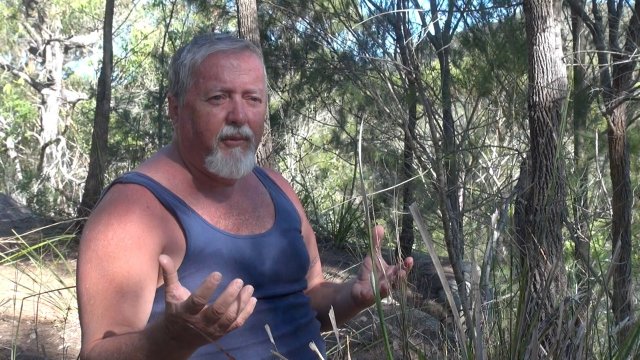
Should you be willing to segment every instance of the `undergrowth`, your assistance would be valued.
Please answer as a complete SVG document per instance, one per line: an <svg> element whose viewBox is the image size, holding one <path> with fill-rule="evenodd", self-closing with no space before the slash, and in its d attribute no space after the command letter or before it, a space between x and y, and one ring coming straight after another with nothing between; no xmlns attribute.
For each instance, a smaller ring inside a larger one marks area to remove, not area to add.
<svg viewBox="0 0 640 360"><path fill-rule="evenodd" d="M419 248L428 248L428 239L423 239L425 243L415 251L416 255L431 260L432 268L441 280L447 301L427 297L424 289L408 282L394 290L391 297L380 302L379 311L373 307L361 313L348 323L325 334L329 359L499 359L528 358L526 350L532 346L515 336L522 299L520 289L521 275L509 261L497 259L491 267L489 277L492 281L492 295L480 293L477 282L482 274L471 274L468 285L473 313L471 319L465 319L462 312L450 312L451 308L460 309L452 295L456 290L446 269L434 263L437 256L422 253ZM1 358L20 359L29 349L41 358L56 359L73 359L79 352L77 308L75 289L75 239L73 235L62 234L39 238L30 233L2 239L3 250L0 256L4 277L11 285L2 298L3 320L10 320L9 341L3 335ZM640 355L640 324L631 321L623 326L615 326L611 315L608 291L610 263L596 259L593 267L599 271L588 280L588 292L578 292L586 288L577 283L569 283L569 296L563 301L556 320L563 323L564 333L555 344L536 345L541 358L610 359L637 359ZM417 261L411 279L425 275L424 264L430 263ZM624 342L617 342L622 331L626 334ZM52 344L51 334L58 334L59 338ZM392 228L387 238L397 238ZM357 263L349 270L351 276L357 269ZM535 324L529 324L531 332L537 331ZM76 334L75 340L67 339L70 334ZM388 261L394 261L392 255L387 255ZM393 247L395 241L391 241L387 247Z"/></svg>
<svg viewBox="0 0 640 360"><path fill-rule="evenodd" d="M59 223L49 227L35 229L29 232L1 239L0 265L2 269L2 282L12 285L1 305L3 321L2 338L0 357L10 359L34 358L53 359L76 359L78 351L79 328L75 284L75 235L62 233L57 235L51 235L51 228L61 228ZM44 233L50 234L43 238Z"/></svg>

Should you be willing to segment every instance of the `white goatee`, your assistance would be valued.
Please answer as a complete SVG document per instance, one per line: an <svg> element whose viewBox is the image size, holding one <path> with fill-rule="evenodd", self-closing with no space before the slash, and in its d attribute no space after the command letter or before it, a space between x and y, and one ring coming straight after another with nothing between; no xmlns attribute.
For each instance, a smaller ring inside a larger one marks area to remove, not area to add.
<svg viewBox="0 0 640 360"><path fill-rule="evenodd" d="M225 125L220 132L213 144L211 153L205 159L205 166L208 171L223 178L232 179L239 179L247 175L252 171L256 164L255 155L257 146L255 143L255 137L250 128L246 125L239 127L229 125ZM249 140L249 146L246 150L241 147L232 148L228 151L222 151L219 147L221 142L230 137L242 137Z"/></svg>

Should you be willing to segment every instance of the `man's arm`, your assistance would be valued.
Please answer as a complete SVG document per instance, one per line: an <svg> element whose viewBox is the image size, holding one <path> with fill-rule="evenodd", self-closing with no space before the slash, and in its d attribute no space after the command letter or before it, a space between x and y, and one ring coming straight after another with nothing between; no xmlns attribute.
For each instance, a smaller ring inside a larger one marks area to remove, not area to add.
<svg viewBox="0 0 640 360"><path fill-rule="evenodd" d="M333 307L336 323L340 325L352 318L360 312L375 303L375 294L371 284L370 274L374 270L379 281L377 290L382 298L388 296L392 286L399 281L403 281L413 265L413 258L408 258L401 264L390 266L383 260L380 254L380 244L383 237L384 230L381 225L373 228L376 253L374 263L370 256L365 257L357 277L347 282L337 283L325 280L323 274L315 235L302 206L292 187L281 175L271 170L267 170L272 178L284 191L297 209L302 222L302 233L309 255L311 262L307 275L307 287L306 294L310 297L311 305L317 312L317 317L320 322L323 331L331 330L329 311Z"/></svg>
<svg viewBox="0 0 640 360"><path fill-rule="evenodd" d="M252 296L253 288L245 285L239 280L233 280L213 304L206 305L222 279L219 273L210 274L193 294L179 284L175 263L181 260L183 255L168 238L179 236L169 224L176 224L152 195L134 185L117 185L106 195L85 226L81 242L78 265L78 297L82 336L81 358L86 359L186 359L199 347L215 340L243 324L255 307L255 300ZM163 281L166 294L166 310L164 316L150 326L146 326L158 284ZM162 268L162 278L158 275Z"/></svg>
<svg viewBox="0 0 640 360"><path fill-rule="evenodd" d="M159 281L159 269L158 258L164 247L164 239L161 233L161 229L153 218L158 209L151 195L136 185L116 185L107 193L86 223L80 243L78 262L77 279L79 308L82 331L82 343L81 354L82 358L125 358L132 355L132 349L140 349L141 354L156 347L155 342L162 343L163 339L156 329L143 330L151 310L154 294Z"/></svg>
<svg viewBox="0 0 640 360"><path fill-rule="evenodd" d="M375 254L373 259L369 255L365 257L356 278L344 283L336 283L324 280L321 267L319 261L309 270L307 295L310 297L312 305L317 312L323 330L330 330L332 326L328 315L331 308L333 308L336 323L340 325L352 318L360 312L374 304L377 292L381 299L387 297L395 284L406 279L407 272L413 267L413 258L408 258L401 264L390 266L382 258L380 252L381 241L385 230L378 224L373 230ZM374 291L371 280L373 274L376 278L378 288ZM315 237L312 233L307 236L313 236L315 241Z"/></svg>
<svg viewBox="0 0 640 360"><path fill-rule="evenodd" d="M166 335L161 322L157 322L144 330L121 334L114 334L111 336L107 336L91 344L83 344L80 356L81 359L148 359L187 359L197 348L189 349L185 345L177 343Z"/></svg>

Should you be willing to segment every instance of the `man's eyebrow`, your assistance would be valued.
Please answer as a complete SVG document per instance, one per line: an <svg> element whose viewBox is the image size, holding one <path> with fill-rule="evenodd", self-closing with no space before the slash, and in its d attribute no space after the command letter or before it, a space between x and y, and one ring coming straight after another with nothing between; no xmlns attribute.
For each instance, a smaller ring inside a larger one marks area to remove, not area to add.
<svg viewBox="0 0 640 360"><path fill-rule="evenodd" d="M212 84L214 85L208 86L205 90L205 92L214 92L218 91L227 92L234 90L232 87L220 85L218 84ZM241 90L242 93L257 93L266 92L266 89L263 87L249 87Z"/></svg>

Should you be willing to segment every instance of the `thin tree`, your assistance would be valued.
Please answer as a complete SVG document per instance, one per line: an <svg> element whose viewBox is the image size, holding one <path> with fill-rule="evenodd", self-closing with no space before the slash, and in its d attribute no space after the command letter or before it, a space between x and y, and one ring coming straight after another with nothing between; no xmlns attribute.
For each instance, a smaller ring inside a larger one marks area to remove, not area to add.
<svg viewBox="0 0 640 360"><path fill-rule="evenodd" d="M259 25L256 0L236 0L239 36L250 41L259 48L261 48ZM273 143L268 111L265 120L263 138L257 152L257 160L260 165L275 168L275 160L273 157Z"/></svg>
<svg viewBox="0 0 640 360"><path fill-rule="evenodd" d="M456 134L456 128L453 113L453 81L451 61L451 47L453 36L457 29L461 19L455 17L459 9L464 10L468 5L468 1L462 1L459 5L453 0L446 2L446 8L439 12L439 3L434 0L430 0L431 16L427 19L423 11L419 12L422 28L426 30L432 27L433 31L426 31L426 37L433 48L438 58L440 81L439 93L442 109L440 128L442 132L440 139L442 143L438 161L439 175L437 180L440 206L448 256L452 267L457 285L462 307L466 317L470 319L470 305L462 266L465 243L463 232L463 218L461 206L464 200L460 182L459 145ZM420 9L420 1L412 0L414 8ZM424 94L426 86L423 81L419 86ZM439 18L444 13L447 17ZM469 332L471 336L473 339L473 332ZM424 98L425 94L419 95Z"/></svg>
<svg viewBox="0 0 640 360"><path fill-rule="evenodd" d="M602 112L607 121L607 128L609 163L612 191L611 237L613 257L611 262L613 279L612 308L616 324L624 324L633 319L631 263L632 259L631 226L632 192L631 188L629 146L627 135L629 112L627 105L636 90L637 76L635 72L637 65L637 53L640 40L640 2L635 2L632 9L628 9L632 14L625 32L623 29L623 21L627 2L607 2L606 26L600 8L601 2L593 0L591 8L592 18L586 11L584 4L576 0L569 0L572 11L579 15L592 36L597 52L600 93L603 105ZM627 331L622 330L618 332L620 342L626 337Z"/></svg>
<svg viewBox="0 0 640 360"><path fill-rule="evenodd" d="M416 76L418 76L418 72L414 70L410 58L411 54L414 50L408 48L412 43L407 23L406 1L397 0L396 7L394 30L396 38L396 44L399 53L402 66L399 70L400 74L404 75L407 89L406 100L407 110L407 117L403 124L404 141L403 148L403 165L402 169L403 181L412 179L416 173L414 162L414 158L413 147L411 143L416 137L416 128L418 116L418 106ZM403 210L401 218L401 229L399 237L400 250L400 254L403 258L411 255L414 243L414 223L409 208L415 200L415 182L409 181L402 188L402 202Z"/></svg>
<svg viewBox="0 0 640 360"><path fill-rule="evenodd" d="M103 35L103 54L102 65L97 87L96 105L94 117L90 156L89 168L86 180L83 194L80 206L78 210L78 217L81 218L87 217L97 202L104 185L104 178L107 161L108 145L108 135L109 121L111 110L111 85L113 62L112 32L114 11L114 0L106 0L105 5L105 9Z"/></svg>
<svg viewBox="0 0 640 360"><path fill-rule="evenodd" d="M579 180L572 201L572 206L574 221L572 225L573 229L573 238L575 245L575 257L585 269L580 276L582 292L588 291L588 272L590 255L590 239L588 235L588 190L589 174L584 143L590 106L592 102L591 89L587 80L586 66L587 62L586 55L587 48L586 44L587 40L584 33L584 22L578 13L572 8L571 13L572 55L573 63L571 68L573 73L572 80L573 84L572 103L573 132L574 142L574 168ZM584 7L585 0L578 0Z"/></svg>
<svg viewBox="0 0 640 360"><path fill-rule="evenodd" d="M518 349L517 358L541 358L542 352L556 354L561 325L556 319L560 309L558 305L564 298L566 291L566 275L564 269L562 225L565 217L565 198L564 169L560 140L567 93L567 77L562 50L562 43L559 19L562 15L560 0L524 0L524 12L528 50L528 114L530 137L529 186L524 197L524 233L518 236L523 273L524 306L520 314L518 333L519 344L527 347Z"/></svg>

